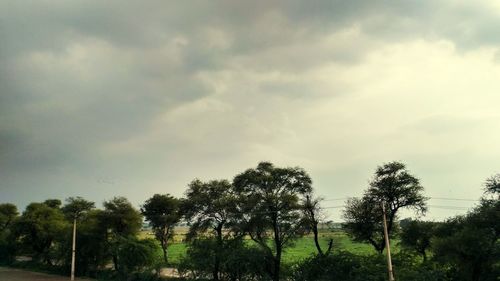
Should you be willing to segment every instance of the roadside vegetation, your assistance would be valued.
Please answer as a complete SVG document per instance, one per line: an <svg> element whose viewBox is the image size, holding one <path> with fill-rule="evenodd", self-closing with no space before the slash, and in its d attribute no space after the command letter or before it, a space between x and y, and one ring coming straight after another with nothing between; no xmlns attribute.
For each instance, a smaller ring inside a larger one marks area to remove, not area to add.
<svg viewBox="0 0 500 281"><path fill-rule="evenodd" d="M196 179L189 183L183 198L177 198L169 194L154 194L138 210L125 197L116 197L104 202L102 209L96 208L94 203L79 197L72 197L62 201L54 199L30 203L21 214L15 205L8 203L0 204L0 264L70 275L71 266L72 230L76 224L76 275L105 280L159 280L163 278L182 280L287 280L306 281L329 280L387 280L384 234L382 224L382 205L386 211L393 263L396 280L421 280L494 281L500 276L500 175L495 175L484 182L484 194L479 203L465 215L450 218L442 222L430 222L423 220L428 207L424 188L417 177L410 172L402 162L391 162L379 166L362 197L348 199L342 212L345 222L341 225L325 221L320 198L315 195L311 177L300 167L277 167L265 161L227 180L203 181ZM412 210L421 219L399 218L402 209ZM176 273L169 277L160 275L166 268Z"/></svg>

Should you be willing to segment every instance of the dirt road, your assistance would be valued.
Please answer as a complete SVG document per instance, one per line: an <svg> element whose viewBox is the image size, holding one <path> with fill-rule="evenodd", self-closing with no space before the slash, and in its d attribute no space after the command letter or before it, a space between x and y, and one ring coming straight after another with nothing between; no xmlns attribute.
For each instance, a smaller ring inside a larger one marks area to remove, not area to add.
<svg viewBox="0 0 500 281"><path fill-rule="evenodd" d="M71 279L69 277L65 277L40 273L33 272L15 269L0 267L0 281L67 281ZM90 281L90 279L78 279L75 280L83 280Z"/></svg>

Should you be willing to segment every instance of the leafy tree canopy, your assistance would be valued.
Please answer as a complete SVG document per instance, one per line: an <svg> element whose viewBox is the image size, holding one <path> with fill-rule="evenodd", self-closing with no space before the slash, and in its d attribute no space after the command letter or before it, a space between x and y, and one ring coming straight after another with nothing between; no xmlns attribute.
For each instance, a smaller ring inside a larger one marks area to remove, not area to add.
<svg viewBox="0 0 500 281"><path fill-rule="evenodd" d="M86 200L81 197L68 197L70 198L66 199L66 203L63 207L62 210L65 215L71 219L80 217L83 214L94 208L95 208L95 203Z"/></svg>
<svg viewBox="0 0 500 281"><path fill-rule="evenodd" d="M383 210L382 212L381 204L385 204L386 210L389 236L393 233L398 211L403 208L415 210L420 215L425 214L427 207L426 203L427 199L423 194L424 189L417 178L410 174L403 163L397 162L390 162L377 168L373 178L370 183L368 188L361 199L354 198L347 201L347 205L343 215L346 221L344 225L345 229L355 240L369 242L377 251L382 252L385 247L383 236L382 219Z"/></svg>
<svg viewBox="0 0 500 281"><path fill-rule="evenodd" d="M168 194L164 195L156 194L145 202L141 209L142 213L153 229L156 239L160 242L163 252L165 262L168 262L168 256L167 252L168 242L174 235L174 226L181 220L180 205L180 200Z"/></svg>
<svg viewBox="0 0 500 281"><path fill-rule="evenodd" d="M245 215L241 217L243 227L254 241L264 250L273 262L271 273L273 280L279 280L282 253L283 249L291 244L293 239L304 233L305 229L301 202L307 194L312 192L312 181L308 174L301 168L279 168L268 162L260 162L256 168L247 170L235 177L233 183L236 191L241 197L239 209ZM273 241L274 247L270 247L269 240Z"/></svg>
<svg viewBox="0 0 500 281"><path fill-rule="evenodd" d="M17 208L14 204L8 203L3 203L5 204L0 204L0 232L4 230L11 225L11 224L18 215L19 214Z"/></svg>
<svg viewBox="0 0 500 281"><path fill-rule="evenodd" d="M103 203L104 209L102 213L103 219L103 223L105 223L108 229L115 235L122 236L126 236L133 235L137 234L140 229L142 225L142 216L140 212L132 206L132 204L124 197L116 197L112 199Z"/></svg>

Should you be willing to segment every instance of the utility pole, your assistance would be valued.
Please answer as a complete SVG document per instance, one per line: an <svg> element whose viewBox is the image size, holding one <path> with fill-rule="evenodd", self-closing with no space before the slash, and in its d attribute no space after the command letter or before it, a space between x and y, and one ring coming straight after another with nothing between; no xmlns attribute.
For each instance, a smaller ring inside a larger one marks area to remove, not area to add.
<svg viewBox="0 0 500 281"><path fill-rule="evenodd" d="M77 223L76 216L75 215L73 225L73 229L72 248L72 253L71 272L71 281L73 281L75 277L75 262L76 244L76 221Z"/></svg>
<svg viewBox="0 0 500 281"><path fill-rule="evenodd" d="M385 205L383 201L381 202L383 214L383 219L384 235L387 252L387 259L388 269L389 281L394 281L394 278L392 264L390 249L390 246L388 234L386 216Z"/></svg>

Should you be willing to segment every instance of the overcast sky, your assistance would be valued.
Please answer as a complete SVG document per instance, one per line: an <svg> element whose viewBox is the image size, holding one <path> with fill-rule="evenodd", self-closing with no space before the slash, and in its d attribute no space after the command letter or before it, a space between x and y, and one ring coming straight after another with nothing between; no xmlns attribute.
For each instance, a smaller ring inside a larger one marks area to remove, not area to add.
<svg viewBox="0 0 500 281"><path fill-rule="evenodd" d="M155 193L170 193L180 197L191 180L228 179L263 160L270 161L279 166L301 166L310 173L317 194L329 199L361 195L377 166L392 160L403 161L422 182L428 197L479 199L485 179L500 170L500 4L496 1L291 1L28 1L0 0L0 202L13 202L22 209L28 202L79 195L100 203L117 195L126 196L137 206ZM428 219L441 219L466 211L431 207ZM433 199L428 203L432 206L473 206L476 202ZM329 209L330 218L339 219L341 209ZM325 206L342 206L343 200L325 202Z"/></svg>

